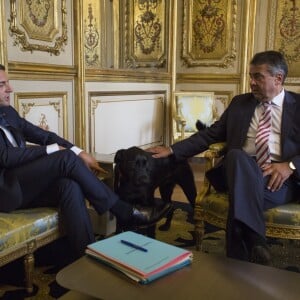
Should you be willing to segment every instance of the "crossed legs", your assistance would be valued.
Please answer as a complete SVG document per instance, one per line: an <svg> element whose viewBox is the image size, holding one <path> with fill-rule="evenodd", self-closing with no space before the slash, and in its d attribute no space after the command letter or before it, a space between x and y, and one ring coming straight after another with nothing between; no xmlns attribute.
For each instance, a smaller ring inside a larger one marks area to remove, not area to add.
<svg viewBox="0 0 300 300"><path fill-rule="evenodd" d="M95 176L86 166L83 161L70 150L62 150L51 154L47 155L16 168L9 169L7 172L8 176L16 179L19 185L22 197L6 203L0 203L0 211L8 212L19 208L36 207L51 205L58 206L61 212L61 216L66 228L68 236L71 241L77 256L82 255L86 245L94 240L93 235L92 228L84 200L87 199L100 215L109 210L117 217L118 221L125 224L129 222L135 224L147 224L154 223L167 213L169 206L137 209L122 200L108 187Z"/></svg>
<svg viewBox="0 0 300 300"><path fill-rule="evenodd" d="M225 165L229 199L229 208L227 221L226 238L227 256L244 260L252 260L256 253L257 247L262 250L261 252L267 256L267 248L265 238L265 233L264 210L291 201L292 197L292 184L288 179L280 190L275 192L271 192L266 188L269 177L264 177L254 158L250 157L243 150L235 149L228 152L226 156Z"/></svg>
<svg viewBox="0 0 300 300"><path fill-rule="evenodd" d="M76 258L83 255L85 249L88 244L94 241L94 237L90 218L85 203L86 197L100 215L110 209L120 217L125 219L130 217L132 207L120 201L118 197L87 168L79 157L69 150L63 151L59 151L31 162L10 170L11 174L17 178L21 189L23 198L21 203L7 203L6 211L10 211L15 209L33 207L54 206L59 208L60 216Z"/></svg>

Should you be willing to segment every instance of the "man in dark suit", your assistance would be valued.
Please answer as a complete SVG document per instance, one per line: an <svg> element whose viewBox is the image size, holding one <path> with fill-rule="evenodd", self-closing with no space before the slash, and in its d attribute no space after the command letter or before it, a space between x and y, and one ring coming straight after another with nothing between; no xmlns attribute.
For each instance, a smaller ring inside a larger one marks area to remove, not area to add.
<svg viewBox="0 0 300 300"><path fill-rule="evenodd" d="M168 209L167 205L160 207L146 207L137 209L123 201L96 177L96 173L102 170L94 158L86 152L52 132L43 130L20 117L16 110L10 106L10 94L12 90L4 66L0 64L0 212L7 212L23 208L49 206L58 206L63 224L74 251L74 259L82 255L87 245L95 241L91 223L85 203L85 197L100 215L109 210L116 216L121 223L141 225L154 223L164 216ZM40 145L31 147L25 147L25 141Z"/></svg>
<svg viewBox="0 0 300 300"><path fill-rule="evenodd" d="M170 147L155 147L148 150L155 153L153 157L163 157L174 154L177 159L184 159L206 150L210 144L218 142L226 142L227 152L220 166L210 173L212 179L217 175L222 175L227 186L229 197L229 208L226 235L226 244L227 256L263 264L270 264L271 258L265 239L265 225L263 211L291 201L296 194L300 165L300 95L295 93L286 91L283 86L288 70L287 64L282 54L275 51L267 51L255 54L250 63L250 85L252 93L247 93L234 97L228 107L218 121L208 128L200 131L189 138L174 144ZM258 140L257 133L265 105L271 107L271 122L266 142L268 158L262 163L258 163L259 151L257 146Z"/></svg>

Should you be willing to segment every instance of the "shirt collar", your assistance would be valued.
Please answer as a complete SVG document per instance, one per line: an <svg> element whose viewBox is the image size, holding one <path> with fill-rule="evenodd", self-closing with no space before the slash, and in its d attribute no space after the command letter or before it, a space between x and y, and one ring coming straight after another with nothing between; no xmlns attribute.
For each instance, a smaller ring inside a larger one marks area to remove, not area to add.
<svg viewBox="0 0 300 300"><path fill-rule="evenodd" d="M282 107L284 99L285 94L285 90L283 88L282 90L278 95L273 98L271 102L277 106Z"/></svg>

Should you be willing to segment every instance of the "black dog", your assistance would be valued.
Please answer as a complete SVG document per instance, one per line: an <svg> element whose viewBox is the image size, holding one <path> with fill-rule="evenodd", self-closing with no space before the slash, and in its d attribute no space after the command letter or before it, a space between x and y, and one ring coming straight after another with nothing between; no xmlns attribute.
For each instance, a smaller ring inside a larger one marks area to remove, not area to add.
<svg viewBox="0 0 300 300"><path fill-rule="evenodd" d="M159 188L162 200L171 203L171 198L175 185L178 184L183 190L193 209L194 208L196 193L196 188L193 173L190 166L187 161L177 162L173 156L165 158L153 158L152 154L136 147L131 148L118 150L115 156L115 190L121 199L134 205L141 205L148 206L155 205L155 199L154 195L156 188ZM166 223L160 226L159 230L168 230L170 226L173 214L173 208L167 215Z"/></svg>

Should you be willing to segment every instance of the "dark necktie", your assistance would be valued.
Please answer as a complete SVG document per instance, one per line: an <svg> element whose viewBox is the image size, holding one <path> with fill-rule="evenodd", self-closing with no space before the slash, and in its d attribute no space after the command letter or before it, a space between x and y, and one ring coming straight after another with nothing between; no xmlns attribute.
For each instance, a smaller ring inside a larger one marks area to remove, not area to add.
<svg viewBox="0 0 300 300"><path fill-rule="evenodd" d="M259 122L255 143L256 149L256 158L257 162L260 167L267 163L271 162L269 146L268 144L271 130L271 103L264 103L263 106L264 106L264 110Z"/></svg>
<svg viewBox="0 0 300 300"><path fill-rule="evenodd" d="M3 114L0 114L0 125L5 128L7 128L9 125L5 119L4 120Z"/></svg>
<svg viewBox="0 0 300 300"><path fill-rule="evenodd" d="M25 148L25 142L23 138L21 133L15 128L10 125L9 124L1 114L0 115L0 126L1 126L7 129L13 136L18 146L18 147Z"/></svg>

